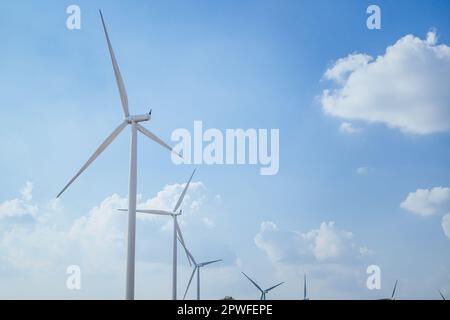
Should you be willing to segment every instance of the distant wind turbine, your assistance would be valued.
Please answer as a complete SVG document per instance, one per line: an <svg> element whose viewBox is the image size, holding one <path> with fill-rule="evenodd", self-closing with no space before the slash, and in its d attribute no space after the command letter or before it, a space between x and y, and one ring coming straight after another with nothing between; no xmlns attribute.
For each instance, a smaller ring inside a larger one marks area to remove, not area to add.
<svg viewBox="0 0 450 320"><path fill-rule="evenodd" d="M134 299L135 256L135 239L136 217L137 169L137 133L138 131L165 148L173 152L172 148L154 134L142 126L139 122L145 122L151 120L151 110L148 114L138 115L129 115L128 99L124 84L113 50L106 27L101 11L100 15L106 39L120 96L124 117L122 122L107 138L97 149L94 153L62 190L57 196L58 199L64 192L111 143L123 130L126 126L131 125L131 147L129 183L128 223L127 240L127 256L126 279L126 299L130 300Z"/></svg>
<svg viewBox="0 0 450 320"><path fill-rule="evenodd" d="M160 210L153 210L137 209L136 212L150 214L171 216L173 219L173 266L172 289L172 299L175 300L177 299L177 234L180 241L184 245L184 240L182 236L181 231L178 224L177 217L183 213L181 209L178 213L177 211L180 207L182 203L188 189L193 176L195 172L195 169L191 175L182 192L172 212L168 211ZM189 265L191 263L189 255L188 256ZM118 209L121 211L128 211L125 209Z"/></svg>
<svg viewBox="0 0 450 320"><path fill-rule="evenodd" d="M445 296L443 294L439 289L438 291L443 300L446 300Z"/></svg>
<svg viewBox="0 0 450 320"><path fill-rule="evenodd" d="M266 294L270 291L284 283L285 282L278 283L278 284L273 286L269 288L264 290L253 280L243 272L242 272L245 277L261 292L260 300L266 300Z"/></svg>
<svg viewBox="0 0 450 320"><path fill-rule="evenodd" d="M307 298L307 286L306 273L304 276L304 296L303 300L309 300L309 298Z"/></svg>
<svg viewBox="0 0 450 320"><path fill-rule="evenodd" d="M184 248L194 265L194 268L189 280L187 287L184 294L183 300L185 299L193 278L196 272L197 272L197 300L200 300L200 268L204 267L204 266L212 264L217 262L222 261L222 259L214 260L205 262L197 263L195 259L191 253L187 248L185 245L184 241L182 242L180 241Z"/></svg>
<svg viewBox="0 0 450 320"><path fill-rule="evenodd" d="M392 294L390 298L385 298L380 300L395 300L395 294L397 286L398 280L396 280L393 290Z"/></svg>

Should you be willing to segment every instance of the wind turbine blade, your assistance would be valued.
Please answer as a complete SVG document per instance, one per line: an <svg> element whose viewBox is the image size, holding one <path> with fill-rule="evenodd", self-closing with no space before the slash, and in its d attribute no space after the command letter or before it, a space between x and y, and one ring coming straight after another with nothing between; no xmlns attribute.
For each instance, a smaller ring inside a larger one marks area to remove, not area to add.
<svg viewBox="0 0 450 320"><path fill-rule="evenodd" d="M104 21L103 16L101 11L99 11L104 31L107 41L109 51L113 67L117 85L119 90L122 107L124 114L125 117L129 117L128 100L126 91L122 77L120 71L109 37L106 26Z"/></svg>
<svg viewBox="0 0 450 320"><path fill-rule="evenodd" d="M127 125L128 123L124 121L124 122L115 129L107 138L97 149L94 153L82 167L77 173L66 185L57 196L58 199L64 192L78 177L99 155L103 152L120 133Z"/></svg>
<svg viewBox="0 0 450 320"><path fill-rule="evenodd" d="M285 282L282 282L265 290L267 292L268 292L277 287L284 283Z"/></svg>
<svg viewBox="0 0 450 320"><path fill-rule="evenodd" d="M143 213L151 214L160 215L172 216L172 213L164 210L153 210L137 209L136 212Z"/></svg>
<svg viewBox="0 0 450 320"><path fill-rule="evenodd" d="M223 260L221 259L217 259L219 260L215 260L201 263L202 266L204 266L215 263Z"/></svg>
<svg viewBox="0 0 450 320"><path fill-rule="evenodd" d="M183 301L184 300L186 296L191 283L197 268L197 266L195 267L194 268L189 281L183 297Z"/></svg>
<svg viewBox="0 0 450 320"><path fill-rule="evenodd" d="M194 168L194 170L191 175L188 181L175 206L174 212L176 212L180 206L183 200L188 189L189 185L196 170Z"/></svg>
<svg viewBox="0 0 450 320"><path fill-rule="evenodd" d="M165 148L169 150L181 158L181 155L177 153L168 145L162 140L154 134L139 124L137 124L137 129L142 133L151 139Z"/></svg>
<svg viewBox="0 0 450 320"><path fill-rule="evenodd" d="M396 280L393 291L391 297L391 299L394 299L395 294L398 281L399 280Z"/></svg>
<svg viewBox="0 0 450 320"><path fill-rule="evenodd" d="M262 292L263 292L263 291L258 284L254 281L248 276L243 272L241 273L256 287Z"/></svg>
<svg viewBox="0 0 450 320"><path fill-rule="evenodd" d="M196 267L197 265L197 264L193 256L187 248L184 242L185 241L181 241L180 237L178 237L186 253L190 258L192 262L193 262Z"/></svg>
<svg viewBox="0 0 450 320"><path fill-rule="evenodd" d="M191 265L192 267L192 263L191 258L185 249L185 253L190 267ZM178 235L177 237L178 240L181 244L182 242L182 241Z"/></svg>
<svg viewBox="0 0 450 320"><path fill-rule="evenodd" d="M443 294L439 289L438 291L443 300L446 300L445 296Z"/></svg>
<svg viewBox="0 0 450 320"><path fill-rule="evenodd" d="M177 232L180 239L180 243L181 242L184 247L185 245L184 238L182 234L181 230L177 221L175 221L176 225Z"/></svg>
<svg viewBox="0 0 450 320"><path fill-rule="evenodd" d="M174 219L174 224L175 222L178 238L184 249L186 247L185 244L184 240L180 227L179 227L177 219ZM189 255L187 251L185 249L185 251L189 265L190 266L192 265L190 256Z"/></svg>
<svg viewBox="0 0 450 320"><path fill-rule="evenodd" d="M167 211L161 210L152 210L140 209L136 209L136 212L141 213L153 214L157 215L161 215L172 216L172 213ZM129 210L127 209L117 209L118 211L122 211L126 212Z"/></svg>

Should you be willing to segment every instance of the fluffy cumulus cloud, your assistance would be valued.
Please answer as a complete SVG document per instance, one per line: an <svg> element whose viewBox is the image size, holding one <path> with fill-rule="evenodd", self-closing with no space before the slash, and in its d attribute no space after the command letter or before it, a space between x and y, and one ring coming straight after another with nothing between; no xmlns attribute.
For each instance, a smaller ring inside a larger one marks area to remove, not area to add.
<svg viewBox="0 0 450 320"><path fill-rule="evenodd" d="M31 182L27 182L20 192L22 197L9 200L7 200L0 204L0 219L11 218L18 218L27 216L30 217L34 217L38 210L37 206L31 204L32 196L33 185Z"/></svg>
<svg viewBox="0 0 450 320"><path fill-rule="evenodd" d="M273 221L266 221L261 223L259 231L254 238L256 246L268 257L277 276L281 279L294 279L295 283L306 274L308 278L308 296L312 297L349 299L357 296L361 298L361 292L364 292L366 275L365 271L374 252L366 246L361 246L357 244L353 233L340 228L332 221L322 222L317 228L303 232L295 230L288 230L280 228Z"/></svg>
<svg viewBox="0 0 450 320"><path fill-rule="evenodd" d="M353 239L353 233L342 230L337 229L334 222L323 222L318 230L314 230L309 233L309 238L314 239L314 253L315 257L319 259L336 258L342 255L347 248L348 244Z"/></svg>
<svg viewBox="0 0 450 320"><path fill-rule="evenodd" d="M180 195L185 187L187 183L178 184L178 183L165 185L163 189L158 192L156 196L140 203L138 208L145 209L158 209L172 211L175 207ZM206 190L202 182L191 182L189 186L189 191L186 195L180 208L186 214L195 213L200 208L206 197L205 192ZM152 215L145 215L143 214L138 216L141 219L152 219Z"/></svg>
<svg viewBox="0 0 450 320"><path fill-rule="evenodd" d="M122 245L125 239L123 225L125 213L121 214L118 209L127 207L128 199L117 194L110 195L102 201L99 205L94 207L87 213L74 220L68 228L61 228L51 220L52 212L61 211L59 201L50 201L45 211L39 212L37 205L31 205L33 185L28 182L21 191L22 198L5 201L0 206L0 217L8 217L32 214L35 219L35 225L30 225L13 224L10 230L6 230L3 236L3 248L11 249L6 256L11 257L11 261L20 261L12 256L15 251L20 252L19 247L25 247L26 243L32 244L30 248L42 245L43 249L60 245L66 240L75 242L88 252L92 253L92 257L108 248L114 250L114 244ZM138 195L137 208L172 210L186 184L168 184L152 198L144 199ZM183 216L194 214L200 207L206 196L204 185L200 182L192 182L189 191L186 195L182 206L185 210ZM169 221L158 216L138 214L137 218L141 220L158 219L162 221ZM207 220L209 224L213 224L212 218L202 216L202 220Z"/></svg>
<svg viewBox="0 0 450 320"><path fill-rule="evenodd" d="M94 269L99 257L104 262L110 262L117 257L118 249L123 248L124 239L123 224L117 212L118 208L123 207L127 200L116 195L112 195L83 215L68 224L61 222L57 215L62 213L59 201L50 201L44 210L38 210L36 206L28 205L35 208L33 223L24 224L19 222L11 224L0 234L0 256L4 266L11 266L16 270L27 270L31 272L49 271L61 265L70 265L69 258L88 269ZM101 264L103 268L107 267L108 263Z"/></svg>
<svg viewBox="0 0 450 320"><path fill-rule="evenodd" d="M33 184L31 182L27 181L25 185L21 190L20 192L23 200L27 202L30 202L32 199Z"/></svg>
<svg viewBox="0 0 450 320"><path fill-rule="evenodd" d="M267 254L270 260L274 263L282 263L286 264L295 263L299 260L312 262L317 261L335 261L340 258L365 255L371 252L367 247L358 247L354 242L354 237L352 233L338 228L334 222L322 222L318 229L314 229L307 232L291 231L280 230L274 222L267 221L261 223L260 229L254 240L258 248Z"/></svg>
<svg viewBox="0 0 450 320"><path fill-rule="evenodd" d="M410 192L405 199L400 205L400 207L414 214L425 217L436 215L444 215L441 224L446 237L450 238L450 213L445 214L450 208L450 188L446 187L435 187L430 189L418 189L414 192Z"/></svg>
<svg viewBox="0 0 450 320"><path fill-rule="evenodd" d="M70 221L61 218L65 211L60 200L51 200L41 208L33 203L33 185L29 182L22 188L20 198L5 201L0 204L0 219L7 220L11 223L2 223L0 230L0 264L2 271L0 279L10 272L19 277L37 275L29 280L36 285L44 275L57 274L62 278L47 279L49 284L59 280L64 284L66 266L73 264L81 265L84 276L94 279L113 279L121 278L124 264L126 225L126 214L120 213L118 209L127 207L128 199L116 194L107 197L87 212ZM138 230L144 231L137 234L137 256L138 262L158 264L162 267L170 263L170 255L165 253L171 246L164 248L149 235L164 239L170 244L172 229L164 227L172 222L164 217L150 217L138 214ZM179 222L184 226L191 226L196 222L205 229L214 225L213 218L203 213L203 203L208 204L206 190L201 182L192 182L183 204L183 215ZM154 197L146 199L138 198L138 208L172 209L185 185L185 183L167 185ZM27 216L33 218L27 223L12 218ZM34 292L41 292L38 286Z"/></svg>
<svg viewBox="0 0 450 320"><path fill-rule="evenodd" d="M448 206L450 202L450 188L442 187L435 187L430 189L418 189L414 192L409 193L404 201L399 205L404 209L418 215L424 216L428 216L436 214L442 214L443 212Z"/></svg>
<svg viewBox="0 0 450 320"><path fill-rule="evenodd" d="M412 35L406 35L391 46L387 48L384 54L375 58L366 54L354 53L340 59L325 72L324 79L329 80L332 86L324 90L320 98L323 109L326 114L346 120L357 120L375 123L382 123L407 133L426 134L448 131L450 127L450 91L448 87L450 80L450 47L444 44L437 44L437 34L433 31L428 33L426 39L421 39ZM342 129L349 128L346 124Z"/></svg>

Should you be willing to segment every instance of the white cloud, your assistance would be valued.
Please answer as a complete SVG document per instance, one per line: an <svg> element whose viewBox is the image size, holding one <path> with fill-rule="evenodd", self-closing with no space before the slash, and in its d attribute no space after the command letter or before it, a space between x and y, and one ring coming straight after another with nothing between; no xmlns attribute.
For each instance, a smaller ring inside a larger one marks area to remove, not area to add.
<svg viewBox="0 0 450 320"><path fill-rule="evenodd" d="M450 213L447 213L447 214L443 216L442 221L442 226L444 233L446 236L446 237L450 238Z"/></svg>
<svg viewBox="0 0 450 320"><path fill-rule="evenodd" d="M116 210L127 207L128 199L115 193L107 197L89 210L78 214L71 209L65 207L63 201L53 199L37 207L31 221L1 221L0 226L0 281L6 285L0 287L0 297L6 298L55 299L87 299L100 297L118 299L123 297L126 250L127 213L121 213ZM205 292L205 296L218 299L226 287L241 279L236 277L230 281L229 273L238 274L234 269L237 257L227 244L228 239L221 238L214 229L206 226L223 218L219 213L221 208L217 204L214 195L210 196L201 182L194 182L186 195L183 214L179 219L185 240L192 249L196 258L203 260L223 258L225 262L213 266L204 272L205 281L209 282L207 275L211 273L218 285ZM172 234L173 228L165 230L164 225L172 225L172 220L165 217L138 215L136 238L136 278L144 281L136 281L136 298L166 299L170 297ZM172 210L185 184L167 185L153 197L148 198L138 197L138 207L148 206ZM79 265L82 271L83 291L67 291L65 284L67 278L66 269L70 265ZM179 269L180 283L187 283L191 270L180 250ZM24 196L16 201L9 200L4 203L18 202L22 206L29 205L23 198L31 199ZM148 283L154 283L149 288Z"/></svg>
<svg viewBox="0 0 450 320"><path fill-rule="evenodd" d="M337 258L347 249L348 241L352 239L353 236L351 232L335 229L335 222L323 222L318 230L311 231L312 235L314 239L314 254L317 259Z"/></svg>
<svg viewBox="0 0 450 320"><path fill-rule="evenodd" d="M20 192L23 200L27 202L30 202L32 199L33 184L31 182L27 181L25 185L21 190Z"/></svg>
<svg viewBox="0 0 450 320"><path fill-rule="evenodd" d="M268 256L275 273L270 277L277 276L281 279L291 279L296 283L306 274L308 278L308 295L314 298L318 297L324 299L337 297L343 299L357 297L361 298L366 278L365 270L368 262L367 257L373 255L373 251L365 246L358 246L352 233L338 228L334 222L322 222L318 228L306 232L282 230L272 221L261 222L260 229L254 239L257 247ZM293 296L298 296L298 286L294 286L295 290Z"/></svg>
<svg viewBox="0 0 450 320"><path fill-rule="evenodd" d="M360 130L360 129L353 126L352 123L348 122L342 122L339 128L339 132L347 134L354 134L359 132Z"/></svg>
<svg viewBox="0 0 450 320"><path fill-rule="evenodd" d="M61 261L64 256L74 255L74 249L68 241L67 232L52 226L38 224L31 227L19 226L15 226L3 234L0 240L1 248L0 252L3 260L14 268L15 271L19 273L21 269L30 272L37 272L51 268L57 261Z"/></svg>
<svg viewBox="0 0 450 320"><path fill-rule="evenodd" d="M444 230L444 234L445 234L447 238L450 238L450 213L447 213L446 215L442 217L442 229Z"/></svg>
<svg viewBox="0 0 450 320"><path fill-rule="evenodd" d="M100 205L93 208L89 211L88 215L83 216L75 220L68 233L68 238L75 240L77 239L82 242L91 247L96 244L107 243L119 240L119 241L124 240L124 235L119 224L120 214L117 209L127 207L127 199L123 198L116 194L113 194L102 201Z"/></svg>
<svg viewBox="0 0 450 320"><path fill-rule="evenodd" d="M345 84L346 81L350 74L366 65L372 60L371 56L364 54L360 54L354 53L345 58L342 58L337 61L332 68L329 68L325 73L324 78L328 80L332 80L340 84Z"/></svg>
<svg viewBox="0 0 450 320"><path fill-rule="evenodd" d="M37 206L30 203L32 197L33 183L27 182L20 192L22 197L19 200L18 198L10 200L5 201L2 203L0 203L0 219L5 218L25 217L26 216L34 217L38 210Z"/></svg>
<svg viewBox="0 0 450 320"><path fill-rule="evenodd" d="M181 184L173 184L165 185L163 189L158 192L156 196L140 203L137 208L144 209L156 209L172 211L174 208L186 184L187 183ZM183 215L194 213L200 209L203 201L205 198L205 188L202 182L191 182L189 186L189 190L186 194L181 207L179 208L183 210ZM155 216L140 214L138 219L151 219Z"/></svg>
<svg viewBox="0 0 450 320"><path fill-rule="evenodd" d="M321 96L321 103L325 113L332 116L348 120L359 120L382 123L407 133L426 134L448 131L450 127L450 91L448 87L450 80L450 47L444 44L437 45L437 38L435 32L429 32L425 41L412 35L407 35L400 39L393 45L387 48L385 54L374 58L365 54L359 54L355 53L340 59L324 73L324 78L334 83L335 87L324 90Z"/></svg>
<svg viewBox="0 0 450 320"><path fill-rule="evenodd" d="M127 207L128 199L117 194L110 195L87 213L71 222L60 220L63 209L59 200L52 200L47 203L44 210L40 210L26 201L32 199L32 183L27 183L21 192L23 198L6 201L0 205L0 217L19 216L29 214L33 215L33 223L8 225L0 231L0 265L31 271L44 270L48 272L54 268L62 268L61 265L75 263L96 272L100 269L104 272L108 270L117 270L118 266L123 267L123 255L125 251L126 219L126 214L120 213L117 209ZM185 184L174 184L165 186L155 197L143 200L139 195L137 206L141 208L169 209L173 208ZM191 206L192 201L197 203L196 210L200 208L201 199L205 197L203 184L199 182L193 182L185 198L188 216L193 213ZM161 223L153 223L152 233L162 230ZM139 219L150 219L147 215L139 215ZM160 218L159 222L172 222L167 219ZM183 221L187 220L185 214L183 214ZM213 220L207 220L210 224Z"/></svg>
<svg viewBox="0 0 450 320"><path fill-rule="evenodd" d="M450 188L442 187L435 187L431 189L418 189L414 192L409 193L407 197L400 205L400 207L413 213L423 216L428 216L440 213L446 208L450 201Z"/></svg>
<svg viewBox="0 0 450 320"><path fill-rule="evenodd" d="M279 229L276 224L270 221L266 221L261 223L260 229L254 240L258 248L265 252L273 263L283 262L288 264L295 261L300 258L304 261L304 257L310 257L314 261L334 260L338 258L360 254L358 247L353 242L353 233L339 229L336 227L334 222L322 222L319 228L304 233L296 231L284 231Z"/></svg>
<svg viewBox="0 0 450 320"><path fill-rule="evenodd" d="M436 30L432 30L427 33L427 40L426 38L427 43L431 45L435 45L437 43L437 39Z"/></svg>

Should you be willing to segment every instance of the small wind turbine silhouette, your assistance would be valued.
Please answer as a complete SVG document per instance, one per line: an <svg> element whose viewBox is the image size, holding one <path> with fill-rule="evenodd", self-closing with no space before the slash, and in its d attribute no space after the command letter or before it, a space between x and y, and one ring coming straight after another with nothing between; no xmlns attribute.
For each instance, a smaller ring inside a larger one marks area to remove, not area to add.
<svg viewBox="0 0 450 320"><path fill-rule="evenodd" d="M222 259L214 260L205 262L197 263L195 259L191 253L187 248L183 240L183 243L180 238L180 241L184 248L194 265L193 271L191 275L186 289L184 294L183 299L184 300L190 287L193 278L196 272L197 272L197 300L200 300L200 268L204 267L204 266L212 264L217 262L222 261Z"/></svg>
<svg viewBox="0 0 450 320"><path fill-rule="evenodd" d="M136 212L150 214L171 216L173 219L173 266L172 289L172 299L175 300L177 299L177 234L180 241L184 245L184 240L181 233L178 222L177 217L183 213L181 209L178 213L177 211L180 207L183 201L192 179L195 172L195 169L191 175L182 192L172 212L163 210L153 210L137 209ZM125 209L119 209L119 211L128 211ZM188 254L189 265L191 263L190 258Z"/></svg>
<svg viewBox="0 0 450 320"><path fill-rule="evenodd" d="M127 242L127 256L126 279L126 300L134 300L135 257L135 242L136 220L137 167L137 133L138 131L165 148L175 153L171 147L154 134L142 126L139 122L145 122L151 120L151 110L148 114L138 115L130 115L128 105L128 99L123 80L113 50L101 11L100 15L106 39L120 96L124 118L122 122L107 138L97 149L94 153L62 190L57 196L58 199L64 192L89 166L114 140L123 130L126 126L131 125L131 149L129 183L128 223Z"/></svg>
<svg viewBox="0 0 450 320"><path fill-rule="evenodd" d="M304 276L304 296L303 300L309 300L309 298L307 298L307 286L306 273Z"/></svg>
<svg viewBox="0 0 450 320"><path fill-rule="evenodd" d="M253 280L243 272L241 273L258 289L261 293L260 300L266 300L266 294L270 291L284 283L285 282L278 283L278 284L273 286L269 288L264 290Z"/></svg>

